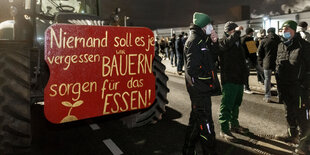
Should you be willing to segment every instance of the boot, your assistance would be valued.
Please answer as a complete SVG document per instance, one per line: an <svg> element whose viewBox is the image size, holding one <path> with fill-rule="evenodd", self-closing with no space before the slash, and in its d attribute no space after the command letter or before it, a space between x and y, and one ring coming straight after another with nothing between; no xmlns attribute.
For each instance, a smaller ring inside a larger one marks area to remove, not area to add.
<svg viewBox="0 0 310 155"><path fill-rule="evenodd" d="M298 130L296 128L290 127L292 128L288 128L287 132L288 130L287 134L279 136L277 135L276 134L275 139L286 142L287 143L299 144Z"/></svg>
<svg viewBox="0 0 310 155"><path fill-rule="evenodd" d="M295 150L295 153L302 155L308 154L310 151L310 137L308 136L301 137L303 136L301 136L299 145L298 146Z"/></svg>
<svg viewBox="0 0 310 155"><path fill-rule="evenodd" d="M231 127L231 132L242 134L245 135L243 134L248 134L249 133L249 129L241 126L240 125L236 127Z"/></svg>

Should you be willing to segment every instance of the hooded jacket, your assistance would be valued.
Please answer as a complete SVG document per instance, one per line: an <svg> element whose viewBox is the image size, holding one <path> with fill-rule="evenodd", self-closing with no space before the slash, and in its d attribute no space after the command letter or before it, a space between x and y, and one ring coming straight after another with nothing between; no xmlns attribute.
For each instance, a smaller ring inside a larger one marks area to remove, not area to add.
<svg viewBox="0 0 310 155"><path fill-rule="evenodd" d="M205 34L201 28L196 25L191 25L190 28L191 33L186 42L184 48L185 70L185 76L187 89L190 93L192 92L198 94L202 93L200 94L219 95L220 93L220 87L216 72L215 62L216 56L218 52L218 43L213 43L210 37Z"/></svg>
<svg viewBox="0 0 310 155"><path fill-rule="evenodd" d="M247 69L245 61L245 53L240 41L240 37L241 31L237 31L230 35L229 35L225 33L224 34L223 38L219 41L220 52L219 56L220 60L221 76L221 83L223 84L228 83L241 84L245 84L247 77Z"/></svg>
<svg viewBox="0 0 310 155"><path fill-rule="evenodd" d="M277 53L279 42L280 44L281 40L279 36L273 33L269 33L266 38L262 40L258 48L258 62L263 62L263 66L264 70L275 70Z"/></svg>

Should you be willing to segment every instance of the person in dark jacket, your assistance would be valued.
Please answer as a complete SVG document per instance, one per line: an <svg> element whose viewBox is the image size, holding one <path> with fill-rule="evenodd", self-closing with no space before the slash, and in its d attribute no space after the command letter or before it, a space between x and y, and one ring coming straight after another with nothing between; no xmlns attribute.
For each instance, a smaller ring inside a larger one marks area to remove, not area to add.
<svg viewBox="0 0 310 155"><path fill-rule="evenodd" d="M193 16L193 23L190 27L191 33L185 44L184 50L185 64L185 77L186 87L190 97L192 110L190 114L189 125L186 132L185 139L185 143L183 149L183 155L195 155L195 146L197 142L200 142L204 155L211 154L216 154L216 142L211 107L211 95L218 95L220 92L220 88L214 64L214 56L217 52L218 48L217 35L213 29L209 16L203 13L195 12Z"/></svg>
<svg viewBox="0 0 310 155"><path fill-rule="evenodd" d="M261 41L266 38L266 30L264 29L260 29L260 31L258 37L255 38L255 40L257 47L258 47Z"/></svg>
<svg viewBox="0 0 310 155"><path fill-rule="evenodd" d="M176 48L176 34L173 34L172 37L169 42L170 51L170 55L171 56L170 58L172 67L173 66L177 66L177 55L176 51L177 53Z"/></svg>
<svg viewBox="0 0 310 155"><path fill-rule="evenodd" d="M264 74L265 80L264 79L265 93L265 97L262 99L266 102L269 103L271 102L270 97L271 99L271 79L272 71L275 71L276 58L277 56L278 45L281 41L280 37L279 36L275 34L275 28L269 28L267 31L268 34L266 38L262 40L258 48L258 62L262 62L262 65L264 70Z"/></svg>
<svg viewBox="0 0 310 155"><path fill-rule="evenodd" d="M184 48L183 39L183 35L180 34L178 37L176 44L177 46L177 59L178 57L177 62L177 73L180 75L182 75L183 72L182 72L184 64L183 52Z"/></svg>
<svg viewBox="0 0 310 155"><path fill-rule="evenodd" d="M259 47L260 44L262 40L266 38L266 30L264 29L260 29L260 32L258 33L256 38L255 39L256 46ZM260 76L257 76L258 80L258 83L263 84L264 84L264 74L262 70L262 74L261 72ZM261 69L262 67L262 63L259 59L257 62L257 64L258 64Z"/></svg>
<svg viewBox="0 0 310 155"><path fill-rule="evenodd" d="M241 30L244 28L230 21L225 24L225 28L223 38L219 41L220 53L219 57L220 57L221 76L222 90L223 93L222 100L220 107L220 112L219 121L221 128L220 136L229 141L235 141L235 138L231 132L245 134L249 132L249 130L241 126L240 125L238 120L239 112L239 106L241 105L243 94L243 85L245 84L247 76L247 71L245 59L244 50L241 44L240 39Z"/></svg>
<svg viewBox="0 0 310 155"><path fill-rule="evenodd" d="M154 49L155 47L155 54L159 55L160 48L159 45L159 39L160 38L156 37L155 44Z"/></svg>
<svg viewBox="0 0 310 155"><path fill-rule="evenodd" d="M288 134L285 136L277 136L278 139L293 143L300 143L296 151L299 154L309 154L310 152L308 147L310 139L309 136L309 127L310 123L309 120L309 116L310 102L309 104L310 90L310 43L306 42L296 31L297 23L294 21L290 20L285 22L282 27L283 29L283 36L285 39L285 41L280 43L278 47L276 63L276 76L278 84L279 97L285 105L286 114L286 118L288 125Z"/></svg>
<svg viewBox="0 0 310 155"><path fill-rule="evenodd" d="M164 38L162 37L159 44L160 48L160 54L161 52L164 56L164 60L168 58L170 59L167 52L166 51L167 44Z"/></svg>
<svg viewBox="0 0 310 155"><path fill-rule="evenodd" d="M259 80L264 78L263 75L263 70L261 66L257 64L257 57L256 53L257 51L257 47L254 41L254 37L253 36L254 31L252 28L248 28L246 29L246 33L245 35L241 37L241 43L245 52L245 56L248 69L247 72L248 78L246 79L246 83L244 86L244 93L251 94L253 93L250 88L249 85L249 80L250 71L251 67L255 68L257 72L257 79Z"/></svg>

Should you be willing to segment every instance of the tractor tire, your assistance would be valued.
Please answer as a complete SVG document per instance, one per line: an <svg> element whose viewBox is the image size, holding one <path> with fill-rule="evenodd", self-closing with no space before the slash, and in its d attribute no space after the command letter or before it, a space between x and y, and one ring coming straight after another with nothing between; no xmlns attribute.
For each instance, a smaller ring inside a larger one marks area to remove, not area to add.
<svg viewBox="0 0 310 155"><path fill-rule="evenodd" d="M30 108L30 49L31 45L27 42L15 41L0 41L0 154L22 154L25 152L29 152L31 147L31 126L30 119L31 115Z"/></svg>
<svg viewBox="0 0 310 155"><path fill-rule="evenodd" d="M153 63L153 74L155 75L156 79L156 89L155 87L156 97L154 103L149 108L142 110L138 112L122 118L123 123L128 127L130 128L137 127L152 123L156 123L157 121L162 119L162 115L165 111L165 107L168 102L167 98L167 94L169 90L167 86L168 77L165 73L166 66L161 62L162 58L156 52L155 57Z"/></svg>

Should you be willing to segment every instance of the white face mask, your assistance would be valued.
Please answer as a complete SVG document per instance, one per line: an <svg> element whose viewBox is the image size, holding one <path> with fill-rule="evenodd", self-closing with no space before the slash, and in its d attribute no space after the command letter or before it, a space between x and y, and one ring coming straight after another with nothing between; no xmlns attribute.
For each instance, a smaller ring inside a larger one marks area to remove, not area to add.
<svg viewBox="0 0 310 155"><path fill-rule="evenodd" d="M210 24L209 24L205 27L205 31L207 35L210 35L213 29L213 26Z"/></svg>

